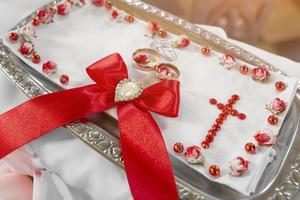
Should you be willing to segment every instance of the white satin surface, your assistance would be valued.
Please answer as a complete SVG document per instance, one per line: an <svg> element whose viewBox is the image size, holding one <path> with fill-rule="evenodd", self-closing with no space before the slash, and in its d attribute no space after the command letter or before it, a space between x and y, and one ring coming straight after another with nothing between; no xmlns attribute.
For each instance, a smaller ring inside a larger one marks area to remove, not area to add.
<svg viewBox="0 0 300 200"><path fill-rule="evenodd" d="M58 129L28 145L20 150L30 158L31 162L18 162L14 165L14 169L22 174L34 175L35 171L39 171L39 178L34 176L33 195L33 199L125 199L132 199L124 171L120 169L92 150L84 144L71 136L63 129ZM184 122L189 126L188 131L184 130L180 133L175 132L178 128L174 120L166 119L172 122L167 122L160 117L155 116L164 134L169 149L171 145L174 141L180 140L187 145L196 143L202 138L200 132L206 132L194 124L199 123L192 120L189 124L185 122L187 115L181 112L180 123ZM7 11L0 12L0 17L5 17L5 22L1 21L0 28L2 33L6 32L10 25L14 24L23 17L44 2L41 1L27 0L26 4L22 1L7 1L0 1L0 11L4 10L15 9L16 5L24 6L24 10L18 7L18 12L11 14L5 14ZM0 109L1 113L8 109L14 107L27 99L1 75L0 78L0 100L1 98ZM204 101L213 95L219 100L225 101L233 91L229 87L221 93L213 91L202 91L199 94L195 88L189 91L183 89L183 101L181 109L189 112L198 108L188 107L186 102L192 100L191 105L197 104L197 101L203 101L203 106L206 102ZM300 68L299 64L287 59L268 53L245 44L233 41L271 62L289 74L298 78L300 77ZM199 63L199 68L203 70L203 64L212 69L217 76L221 76L218 71L227 74L230 80L242 79L242 85L244 83L253 89L257 83L250 82L240 75L235 75L236 72L229 72L217 67L217 56ZM182 80L182 86L191 84L185 76L191 73L191 69L181 68L183 76ZM251 109L246 106L242 106L243 98L237 105L237 108L244 111L251 118ZM213 107L207 104L207 112L211 112L209 119L206 123L211 123L210 120L214 120L216 113ZM181 66L191 66L197 71L197 67L190 63L182 65L185 61L181 58L185 57L180 55L175 63ZM250 162L264 167L265 163L260 163L266 156L269 152L265 151L263 155L259 155L255 162ZM236 126L243 128L246 121L242 123L235 119L229 119L224 123L232 125L236 123L241 123ZM235 188L246 193L251 189L251 181L247 180L247 188ZM15 158L19 151L13 153L1 161L9 164L9 157ZM28 165L30 164L31 170L25 172L20 170L18 166ZM222 30L208 27L204 27L221 35L225 36ZM287 90L283 98L287 98L291 97L292 90ZM77 79L76 72L69 71L72 80ZM78 68L74 66L72 68L83 70L86 65L91 63L85 63ZM192 45L188 50L192 55L196 48ZM231 181L227 175L225 178L218 180L225 182ZM199 59L199 53L197 53L197 59L192 63L197 63ZM215 148L219 146L217 139L214 143ZM260 89L252 91L261 95ZM167 130L169 126L175 124L175 127ZM102 52L99 56L90 60L101 58ZM59 64L61 62L54 57L55 61ZM232 86L232 82L228 81L227 85ZM133 76L142 76L131 72ZM265 86L264 90L268 90L270 86ZM213 156L207 152L207 157ZM225 130L222 135L228 134ZM50 59L51 55L45 54ZM130 58L126 55L127 62ZM265 118L265 113L260 117ZM69 40L64 42L74 42ZM225 157L230 157L227 153ZM182 55L186 53L183 50ZM214 90L218 91L218 87ZM201 114L201 109L198 114Z"/></svg>

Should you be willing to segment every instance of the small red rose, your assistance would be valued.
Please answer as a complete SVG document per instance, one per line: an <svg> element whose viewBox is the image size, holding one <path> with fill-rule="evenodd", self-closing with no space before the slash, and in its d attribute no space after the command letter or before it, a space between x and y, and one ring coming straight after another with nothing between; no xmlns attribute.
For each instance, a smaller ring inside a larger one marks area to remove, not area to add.
<svg viewBox="0 0 300 200"><path fill-rule="evenodd" d="M205 160L205 159L201 151L201 148L197 146L191 146L187 147L184 157L184 158L188 163L193 164L203 164Z"/></svg>
<svg viewBox="0 0 300 200"><path fill-rule="evenodd" d="M262 130L257 132L254 136L255 140L257 141L259 145L266 146L271 146L276 143L277 139L277 137L273 135L270 129L265 128L265 129Z"/></svg>
<svg viewBox="0 0 300 200"><path fill-rule="evenodd" d="M248 168L249 162L243 158L241 157L237 157L235 158L231 161L230 162L230 168L229 166L230 171L229 173L233 176L239 176L243 174L244 172L248 170Z"/></svg>
<svg viewBox="0 0 300 200"><path fill-rule="evenodd" d="M114 19L118 19L120 14L119 15L119 11L117 10L113 10L111 14L113 20Z"/></svg>
<svg viewBox="0 0 300 200"><path fill-rule="evenodd" d="M179 37L175 42L176 47L179 48L183 48L187 47L190 43L190 39L186 36L184 35L180 35Z"/></svg>
<svg viewBox="0 0 300 200"><path fill-rule="evenodd" d="M227 54L225 54L219 58L219 61L221 65L227 69L230 69L238 66L238 63L234 56Z"/></svg>
<svg viewBox="0 0 300 200"><path fill-rule="evenodd" d="M23 43L22 43L19 49L19 51L22 55L26 56L30 56L33 52L34 50L34 46L31 42L27 42L27 41Z"/></svg>
<svg viewBox="0 0 300 200"><path fill-rule="evenodd" d="M270 75L269 71L265 68L261 67L257 67L253 69L252 68L251 75L252 79L256 81L263 82L267 81L269 79Z"/></svg>
<svg viewBox="0 0 300 200"><path fill-rule="evenodd" d="M281 99L277 97L278 98L273 99L269 105L267 105L267 109L275 115L277 115L283 112L284 110L285 112L286 104L282 99Z"/></svg>
<svg viewBox="0 0 300 200"><path fill-rule="evenodd" d="M48 61L44 63L42 67L43 72L46 74L52 74L56 73L57 69L57 64L54 62L52 61Z"/></svg>
<svg viewBox="0 0 300 200"><path fill-rule="evenodd" d="M39 10L37 15L40 22L45 24L49 24L49 23L53 22L53 20L56 10L53 8L43 8Z"/></svg>
<svg viewBox="0 0 300 200"><path fill-rule="evenodd" d="M148 30L150 34L152 34L153 37L159 30L159 27L157 23L153 21L149 21L148 24Z"/></svg>
<svg viewBox="0 0 300 200"><path fill-rule="evenodd" d="M61 3L57 5L57 14L60 15L64 16L69 14L71 8L71 4L67 2L63 3Z"/></svg>
<svg viewBox="0 0 300 200"><path fill-rule="evenodd" d="M94 5L99 7L104 5L104 0L92 0L92 2Z"/></svg>

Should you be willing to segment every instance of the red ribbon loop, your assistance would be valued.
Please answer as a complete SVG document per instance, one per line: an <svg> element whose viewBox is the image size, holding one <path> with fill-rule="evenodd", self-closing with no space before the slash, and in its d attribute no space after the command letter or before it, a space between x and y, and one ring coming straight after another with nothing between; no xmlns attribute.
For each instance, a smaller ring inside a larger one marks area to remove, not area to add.
<svg viewBox="0 0 300 200"><path fill-rule="evenodd" d="M127 78L128 78L128 74L126 65L119 53L115 53L108 56L100 60L89 66L86 70L91 79L98 83L99 87L100 87L112 92L114 96L115 89L117 85L122 79Z"/></svg>
<svg viewBox="0 0 300 200"><path fill-rule="evenodd" d="M117 109L120 133L121 143L125 168L133 197L138 200L152 199L159 200L171 200L178 199L178 195L172 170L167 151L159 128L149 112L150 111L169 117L175 117L178 115L179 103L179 82L174 80L166 80L155 84L145 89L140 97L131 101L118 103L114 102L115 90L118 83L123 79L128 77L127 67L120 55L116 53L106 57L98 61L87 68L87 73L97 84L66 90L41 96L28 101L13 109L8 111L0 116L0 158L8 154L19 147L45 134L54 129L73 121L98 112L102 112L116 105Z"/></svg>

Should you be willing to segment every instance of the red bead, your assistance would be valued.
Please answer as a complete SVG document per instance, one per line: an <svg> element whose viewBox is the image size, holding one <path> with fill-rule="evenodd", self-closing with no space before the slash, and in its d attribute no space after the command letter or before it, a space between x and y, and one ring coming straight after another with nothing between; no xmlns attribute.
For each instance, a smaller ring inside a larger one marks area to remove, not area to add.
<svg viewBox="0 0 300 200"><path fill-rule="evenodd" d="M37 64L40 63L41 59L40 55L35 52L33 53L31 58L33 63Z"/></svg>
<svg viewBox="0 0 300 200"><path fill-rule="evenodd" d="M278 81L275 83L275 87L277 91L281 91L285 90L286 86L284 82L280 81Z"/></svg>
<svg viewBox="0 0 300 200"><path fill-rule="evenodd" d="M217 100L213 98L212 98L209 100L210 104L215 105L217 104Z"/></svg>
<svg viewBox="0 0 300 200"><path fill-rule="evenodd" d="M241 74L247 74L249 70L248 66L244 65L240 66L239 70Z"/></svg>
<svg viewBox="0 0 300 200"><path fill-rule="evenodd" d="M19 34L16 32L10 32L9 35L9 39L12 41L17 41L19 38Z"/></svg>
<svg viewBox="0 0 300 200"><path fill-rule="evenodd" d="M184 147L182 143L178 142L176 142L173 146L173 148L174 152L178 153L182 153L184 151Z"/></svg>
<svg viewBox="0 0 300 200"><path fill-rule="evenodd" d="M210 48L206 47L202 47L201 49L201 53L205 56L209 56L211 52Z"/></svg>
<svg viewBox="0 0 300 200"><path fill-rule="evenodd" d="M57 6L57 14L60 15L64 16L68 14L68 11L67 4L63 3L59 4Z"/></svg>
<svg viewBox="0 0 300 200"><path fill-rule="evenodd" d="M205 149L208 149L210 145L209 144L207 141L203 141L201 144L201 147Z"/></svg>
<svg viewBox="0 0 300 200"><path fill-rule="evenodd" d="M272 125L276 125L278 122L278 118L274 115L270 115L268 118L268 123Z"/></svg>
<svg viewBox="0 0 300 200"><path fill-rule="evenodd" d="M224 120L220 118L217 118L216 121L217 124L223 124Z"/></svg>
<svg viewBox="0 0 300 200"><path fill-rule="evenodd" d="M65 74L61 75L59 78L60 82L64 85L68 85L69 81L69 76Z"/></svg>
<svg viewBox="0 0 300 200"><path fill-rule="evenodd" d="M31 23L33 24L31 25L38 26L40 25L40 22L38 18L34 18L34 20L33 18Z"/></svg>
<svg viewBox="0 0 300 200"><path fill-rule="evenodd" d="M223 119L221 120L226 120L227 119L227 115L223 113L221 113L220 115L219 113L219 118Z"/></svg>
<svg viewBox="0 0 300 200"><path fill-rule="evenodd" d="M126 15L128 16L125 16L125 20L129 23L133 23L134 21L134 17L130 15Z"/></svg>
<svg viewBox="0 0 300 200"><path fill-rule="evenodd" d="M55 62L51 61L48 61L44 63L42 67L43 72L46 74L52 74L56 73L57 69L57 66Z"/></svg>
<svg viewBox="0 0 300 200"><path fill-rule="evenodd" d="M220 125L218 124L214 124L212 127L212 129L216 132L218 132L220 129Z"/></svg>
<svg viewBox="0 0 300 200"><path fill-rule="evenodd" d="M255 154L255 152L256 148L254 144L249 142L250 143L246 143L245 145L245 149L247 153L251 154Z"/></svg>
<svg viewBox="0 0 300 200"><path fill-rule="evenodd" d="M162 29L159 29L158 34L161 38L163 38L167 37L168 34L166 30Z"/></svg>
<svg viewBox="0 0 300 200"><path fill-rule="evenodd" d="M225 109L229 111L232 110L232 105L225 105Z"/></svg>
<svg viewBox="0 0 300 200"><path fill-rule="evenodd" d="M220 168L216 165L212 165L209 167L209 171L210 175L212 175L214 177L219 177L221 173L220 170Z"/></svg>
<svg viewBox="0 0 300 200"><path fill-rule="evenodd" d="M206 141L209 143L213 142L214 139L215 138L209 135L206 136Z"/></svg>
<svg viewBox="0 0 300 200"><path fill-rule="evenodd" d="M223 110L225 106L223 105L225 104L219 103L218 102L217 107L218 109Z"/></svg>
<svg viewBox="0 0 300 200"><path fill-rule="evenodd" d="M232 116L236 116L238 113L238 111L234 109L233 108L230 112L230 113Z"/></svg>
<svg viewBox="0 0 300 200"><path fill-rule="evenodd" d="M235 102L235 100L231 99L228 100L228 105L233 105Z"/></svg>
<svg viewBox="0 0 300 200"><path fill-rule="evenodd" d="M216 132L213 130L209 130L207 134L208 136L215 137L216 136Z"/></svg>
<svg viewBox="0 0 300 200"><path fill-rule="evenodd" d="M117 10L113 10L111 15L113 19L117 19L119 16L119 12Z"/></svg>
<svg viewBox="0 0 300 200"><path fill-rule="evenodd" d="M233 96L232 94L232 99L236 101L240 99L240 97L238 95L234 94Z"/></svg>
<svg viewBox="0 0 300 200"><path fill-rule="evenodd" d="M240 113L237 115L240 120L242 120L246 119L246 115L242 113Z"/></svg>
<svg viewBox="0 0 300 200"><path fill-rule="evenodd" d="M111 9L113 5L113 3L111 1L107 0L105 2L105 6L107 9Z"/></svg>

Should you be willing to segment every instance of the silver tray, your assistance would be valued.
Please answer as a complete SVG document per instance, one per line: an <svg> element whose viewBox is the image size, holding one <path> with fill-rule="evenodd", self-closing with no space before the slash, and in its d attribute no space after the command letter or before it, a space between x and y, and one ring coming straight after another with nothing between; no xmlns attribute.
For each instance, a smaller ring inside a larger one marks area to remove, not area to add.
<svg viewBox="0 0 300 200"><path fill-rule="evenodd" d="M295 101L289 110L279 134L278 141L274 147L277 152L275 160L266 168L254 193L248 196L244 195L221 184L210 181L199 173L190 168L185 168L183 163L171 155L170 156L175 175L178 191L181 199L197 200L204 199L290 199L294 197L299 189L300 185L300 131L298 130L299 120L298 115L300 107ZM204 45L208 45L221 52L232 54L238 58L250 64L263 66L274 72L286 75L286 74L270 64L256 56L232 44L216 35L173 15L159 9L137 0L114 0L114 5L143 19L154 19L164 26L167 30L177 34L183 34L187 35L195 42ZM118 166L123 167L122 156L118 138L118 129L116 120L105 114L98 114L89 118L74 122L65 126L71 134L78 138ZM30 98L57 91L63 89L23 62L7 47L0 42L0 69L10 81ZM13 28L14 29L27 24L30 20L36 16L36 11L24 19ZM49 4L56 4L61 1L54 1Z"/></svg>

